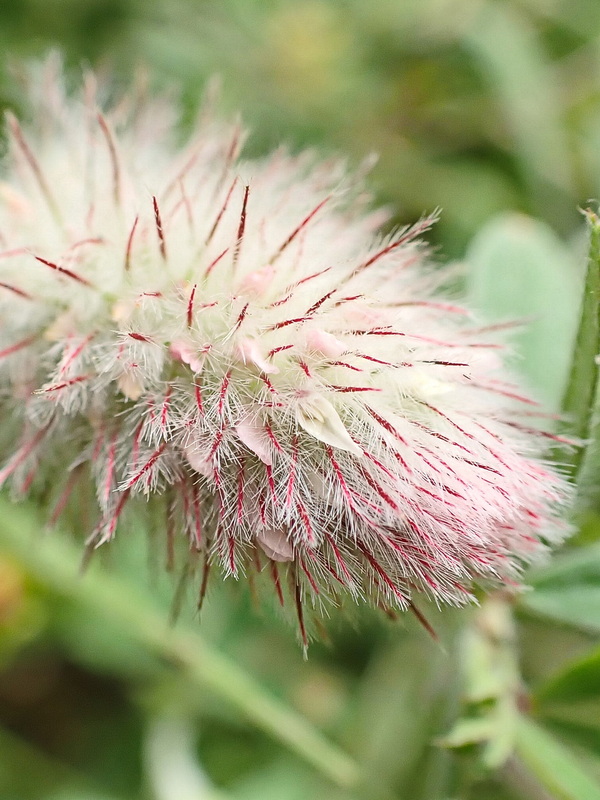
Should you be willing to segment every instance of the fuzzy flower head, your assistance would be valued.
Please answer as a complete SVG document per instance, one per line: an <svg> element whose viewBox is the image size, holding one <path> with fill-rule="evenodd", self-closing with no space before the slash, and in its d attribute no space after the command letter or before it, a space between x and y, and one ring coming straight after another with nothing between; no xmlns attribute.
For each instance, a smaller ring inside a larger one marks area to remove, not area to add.
<svg viewBox="0 0 600 800"><path fill-rule="evenodd" d="M175 114L168 103L129 96L102 112L93 78L88 76L81 94L67 99L54 64L48 63L43 77L29 86L35 117L27 127L7 116L8 147L0 182L0 391L4 423L0 429L0 480L22 495L33 489L51 494L53 523L67 510L90 518L89 545L105 543L132 524L131 508L145 503L153 516L164 515L170 560L178 546L203 570L202 593L211 567L229 575L272 582L279 600L296 608L302 638L306 640L305 611L348 596L388 608L408 608L420 591L442 602L463 603L474 580L506 581L561 534L554 514L564 494L563 481L538 459L544 442L530 420L535 404L513 387L502 364L502 347L460 307L438 298L419 238L431 220L384 237L376 231L386 215L370 212L359 178L347 178L343 165L280 150L261 160L243 160L240 127L221 124L205 111L185 147L178 146ZM80 510L93 491L92 513Z"/></svg>

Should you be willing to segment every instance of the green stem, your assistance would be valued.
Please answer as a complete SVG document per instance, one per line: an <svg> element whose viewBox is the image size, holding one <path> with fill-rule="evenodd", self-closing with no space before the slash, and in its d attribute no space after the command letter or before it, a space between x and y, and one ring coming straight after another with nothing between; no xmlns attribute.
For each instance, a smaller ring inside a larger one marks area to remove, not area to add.
<svg viewBox="0 0 600 800"><path fill-rule="evenodd" d="M589 234L589 243L586 274L579 327L575 343L570 373L562 404L562 410L564 417L560 432L577 439L581 442L581 446L574 448L555 447L555 455L575 483L585 459L588 441L591 437L599 374L596 358L600 348L600 220L596 214L590 210L585 210Z"/></svg>
<svg viewBox="0 0 600 800"><path fill-rule="evenodd" d="M210 689L231 703L258 727L283 743L338 785L348 787L359 781L359 767L349 756L324 737L302 717L264 690L258 682L194 632L169 627L167 616L153 604L153 600L118 578L100 569L91 570L82 578L77 576L82 553L78 547L56 533L41 541L36 518L0 498L0 548L23 565L34 578L57 594L87 609L93 616L108 619L126 631L150 651L176 666L194 683Z"/></svg>

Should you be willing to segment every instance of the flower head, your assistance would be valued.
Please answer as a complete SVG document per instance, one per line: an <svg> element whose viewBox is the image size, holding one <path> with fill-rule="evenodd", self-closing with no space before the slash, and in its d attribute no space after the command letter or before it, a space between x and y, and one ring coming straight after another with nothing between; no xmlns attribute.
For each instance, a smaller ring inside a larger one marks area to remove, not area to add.
<svg viewBox="0 0 600 800"><path fill-rule="evenodd" d="M162 101L139 103L132 95L107 111L100 111L92 77L76 97L67 99L50 63L45 80L34 84L35 119L26 129L8 116L9 149L0 186L0 379L2 411L0 480L18 493L49 485L56 495L53 520L94 485L96 518L88 539L94 546L109 540L128 523L128 507L145 500L166 517L168 534L204 556L206 575L210 564L237 578L256 570L269 576L282 602L288 586L306 639L303 607L347 595L385 606L408 607L415 592L424 592L442 602L463 603L475 579L507 580L561 533L554 511L565 493L561 479L539 460L543 440L528 420L536 405L513 387L502 363L502 347L460 307L438 297L420 240L431 219L386 236L377 233L383 215L368 211L368 198L340 163L320 163L311 152L294 156L281 149L263 160L242 159L242 131L205 115L184 148L178 146L173 110Z"/></svg>

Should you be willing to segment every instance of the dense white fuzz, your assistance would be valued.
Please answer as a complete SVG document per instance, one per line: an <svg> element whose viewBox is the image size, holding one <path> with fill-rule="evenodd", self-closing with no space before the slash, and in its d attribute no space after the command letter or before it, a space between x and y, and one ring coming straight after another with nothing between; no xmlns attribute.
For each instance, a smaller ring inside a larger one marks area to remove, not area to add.
<svg viewBox="0 0 600 800"><path fill-rule="evenodd" d="M98 509L92 543L113 538L126 507L138 494L167 509L167 527L232 575L266 570L283 599L277 562L287 570L304 637L303 600L348 593L384 605L409 606L414 591L424 591L441 601L463 602L475 577L506 580L560 533L553 515L565 491L560 479L537 459L544 442L524 415L535 405L512 385L503 368L501 348L471 324L468 312L435 297L419 238L431 220L386 237L375 232L382 216L368 212L368 199L339 163L319 163L311 152L293 156L282 150L262 160L246 161L240 156L242 132L205 116L185 147L179 149L172 111L164 103L128 98L101 112L91 77L80 95L67 99L51 63L43 82L32 83L33 122L25 128L8 117L9 148L0 186L0 375L4 420L0 441L4 460L0 481L10 480L16 491L63 481L56 517L85 480L94 480Z"/></svg>

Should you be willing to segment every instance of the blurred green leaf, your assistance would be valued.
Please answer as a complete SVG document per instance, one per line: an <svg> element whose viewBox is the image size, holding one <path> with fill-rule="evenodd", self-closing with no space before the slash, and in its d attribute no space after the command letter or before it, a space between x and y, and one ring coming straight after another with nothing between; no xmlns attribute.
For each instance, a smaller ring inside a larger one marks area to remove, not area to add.
<svg viewBox="0 0 600 800"><path fill-rule="evenodd" d="M350 800L347 794L338 795L328 787L318 786L315 781L314 776L310 776L297 764L292 763L289 758L284 757L274 761L266 768L257 770L239 783L232 794L235 800L305 800L309 798L327 797L327 800L333 800L338 797L342 800Z"/></svg>
<svg viewBox="0 0 600 800"><path fill-rule="evenodd" d="M139 642L133 641L131 636L118 625L100 625L90 626L88 613L76 604L68 603L57 609L52 631L53 636L64 645L80 664L86 664L96 672L139 679L160 676L163 664Z"/></svg>
<svg viewBox="0 0 600 800"><path fill-rule="evenodd" d="M400 639L375 654L363 678L355 699L356 713L355 739L358 744L360 761L366 774L374 776L385 785L398 785L408 794L408 784L423 752L433 737L432 726L439 711L439 705L450 688L447 681L448 656L419 632L418 636L395 634ZM397 744L400 740L405 744L399 752Z"/></svg>
<svg viewBox="0 0 600 800"><path fill-rule="evenodd" d="M529 572L528 581L534 590L524 593L519 602L519 610L551 621L571 626L592 633L600 633L600 544L595 543L557 556L546 566Z"/></svg>
<svg viewBox="0 0 600 800"><path fill-rule="evenodd" d="M551 794L557 800L600 800L600 785L588 776L573 754L536 723L524 717L520 717L517 725L516 744L516 752L528 769Z"/></svg>
<svg viewBox="0 0 600 800"><path fill-rule="evenodd" d="M544 590L539 589L526 595L520 603L522 609L552 621L576 627L591 633L600 633L600 584L596 586L586 585L578 585L568 588L560 588Z"/></svg>
<svg viewBox="0 0 600 800"><path fill-rule="evenodd" d="M485 225L473 240L467 252L469 298L473 306L493 320L508 321L525 319L528 323L514 334L520 357L518 365L551 408L558 408L568 374L579 303L578 277L572 253L546 224L519 214L510 213L497 216Z"/></svg>
<svg viewBox="0 0 600 800"><path fill-rule="evenodd" d="M536 699L541 702L550 701L559 701L568 702L583 700L592 698L596 699L600 698L600 647L583 658L569 664L559 673L553 676L540 687L536 693Z"/></svg>
<svg viewBox="0 0 600 800"><path fill-rule="evenodd" d="M554 732L563 739L577 747L582 759L586 757L596 757L600 756L600 721L596 724L569 720L565 715L565 717L559 712L553 710L549 713L544 714L544 722L547 728Z"/></svg>
<svg viewBox="0 0 600 800"><path fill-rule="evenodd" d="M104 794L93 793L67 790L63 792L62 790L57 793L52 793L43 798L43 800L112 800L114 799ZM203 798L198 798L198 800L203 800Z"/></svg>
<svg viewBox="0 0 600 800"><path fill-rule="evenodd" d="M550 60L538 31L515 3L489 1L482 4L465 36L464 42L480 63L491 93L501 105L509 134L514 138L514 148L523 174L538 202L545 207L557 202L557 197L548 193L549 186L567 192L572 185L568 142L560 119L560 100L550 66ZM554 209L559 212L560 204Z"/></svg>
<svg viewBox="0 0 600 800"><path fill-rule="evenodd" d="M527 575L527 583L536 590L549 591L560 588L568 588L582 584L600 587L600 543L595 543L555 555L548 563L543 566L530 569ZM527 603L531 596L531 592L522 596L522 603Z"/></svg>
<svg viewBox="0 0 600 800"><path fill-rule="evenodd" d="M0 728L0 797L7 800L27 798L33 800L39 800L41 791L44 798L85 798L85 800L114 800L114 798L102 793L86 775L68 765L58 761L5 728Z"/></svg>

